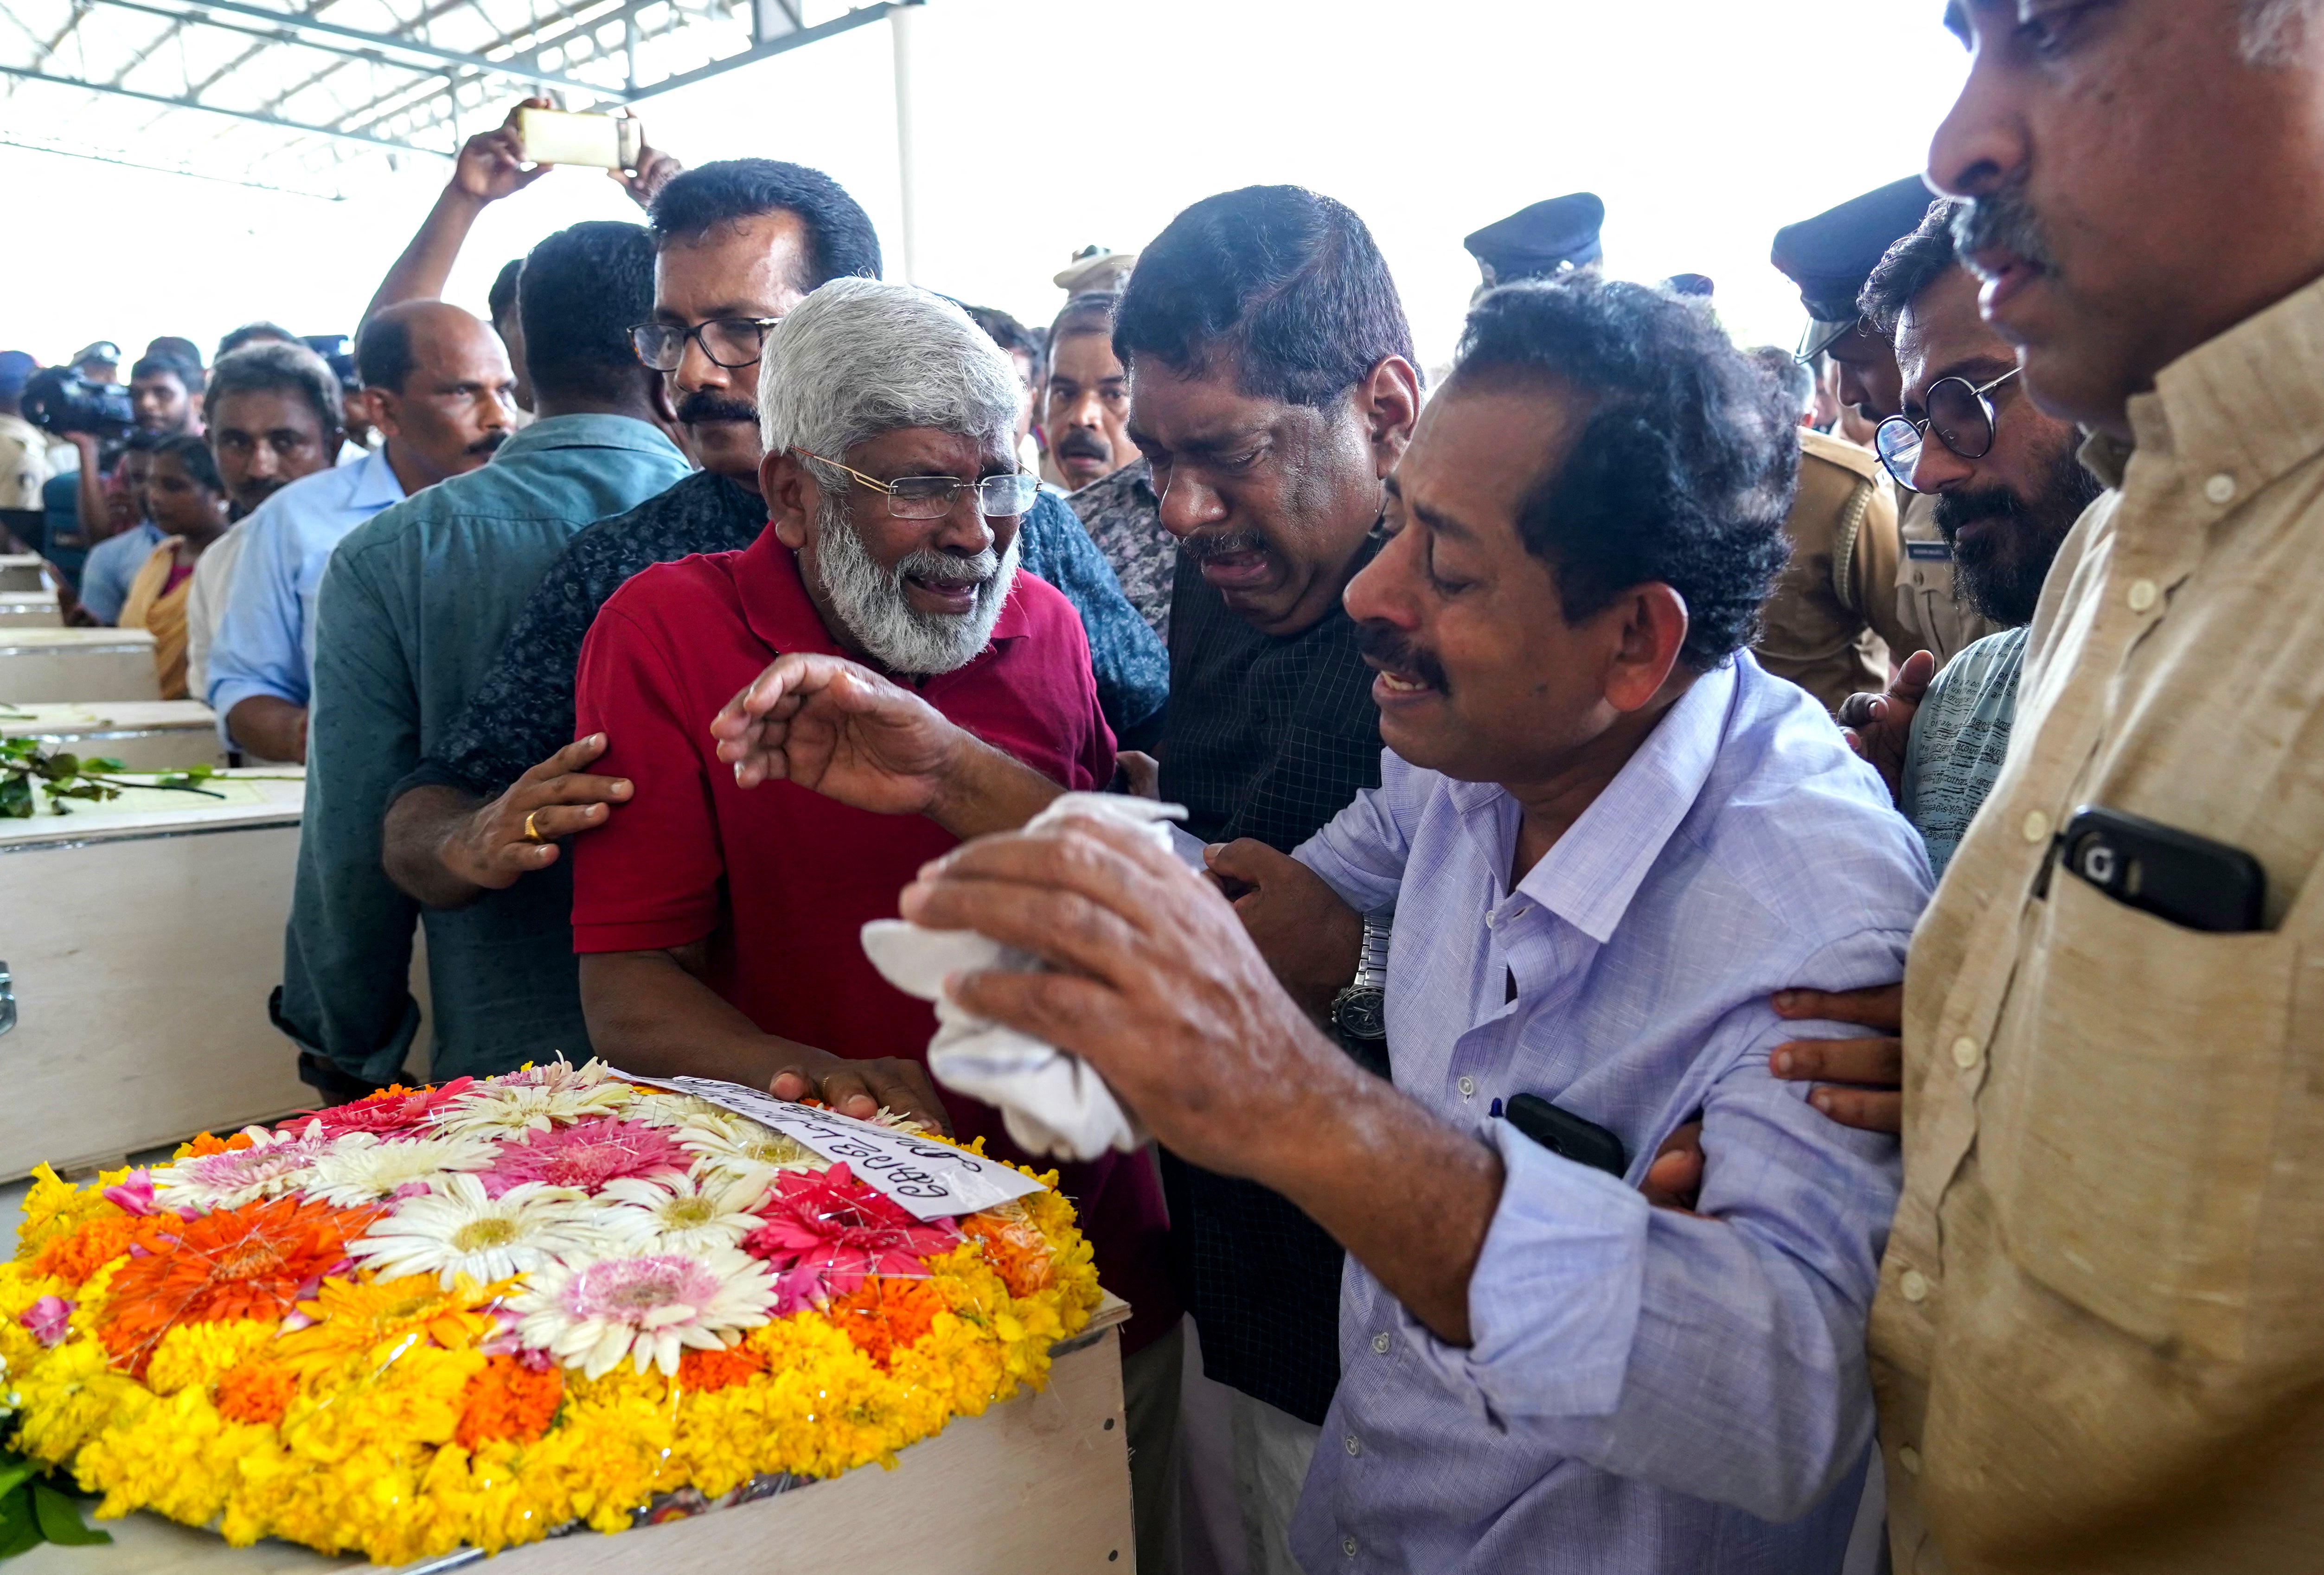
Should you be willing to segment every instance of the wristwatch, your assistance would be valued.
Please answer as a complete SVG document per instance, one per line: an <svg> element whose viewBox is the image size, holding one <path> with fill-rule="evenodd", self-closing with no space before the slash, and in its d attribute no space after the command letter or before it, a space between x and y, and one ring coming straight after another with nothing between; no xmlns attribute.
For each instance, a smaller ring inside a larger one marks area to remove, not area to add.
<svg viewBox="0 0 2324 1575"><path fill-rule="evenodd" d="M1383 1042L1387 1036L1384 1004L1386 977L1393 914L1382 914L1365 917L1359 966L1352 981L1339 991L1332 1002L1331 1017L1337 1028L1350 1039L1370 1043Z"/></svg>

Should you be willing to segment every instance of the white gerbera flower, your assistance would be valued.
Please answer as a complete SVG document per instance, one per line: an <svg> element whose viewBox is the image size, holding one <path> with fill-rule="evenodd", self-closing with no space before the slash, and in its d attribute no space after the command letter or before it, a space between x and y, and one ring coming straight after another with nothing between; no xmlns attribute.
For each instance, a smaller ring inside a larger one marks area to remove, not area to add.
<svg viewBox="0 0 2324 1575"><path fill-rule="evenodd" d="M616 1113L639 1096L629 1084L612 1078L604 1062L593 1059L577 1071L561 1059L479 1084L469 1092L431 1112L429 1119L437 1129L455 1134L502 1138L520 1137L530 1129L545 1131L588 1118Z"/></svg>
<svg viewBox="0 0 2324 1575"><path fill-rule="evenodd" d="M765 1222L751 1211L766 1194L770 1182L748 1177L730 1180L669 1174L650 1177L621 1177L608 1183L595 1197L598 1225L625 1245L667 1251L691 1251L717 1246L738 1247L745 1234Z"/></svg>
<svg viewBox="0 0 2324 1575"><path fill-rule="evenodd" d="M344 1209L377 1202L410 1184L430 1183L446 1174L484 1169L491 1165L499 1148L495 1141L481 1136L421 1135L383 1138L366 1132L342 1134L317 1156L301 1187L308 1194Z"/></svg>
<svg viewBox="0 0 2324 1575"><path fill-rule="evenodd" d="M707 1118L724 1116L723 1108L696 1096L654 1091L641 1091L620 1111L624 1120L663 1128L680 1128Z"/></svg>
<svg viewBox="0 0 2324 1575"><path fill-rule="evenodd" d="M754 1183L762 1188L771 1184L775 1173L787 1170L827 1170L832 1162L795 1139L750 1119L721 1110L715 1110L688 1123L677 1133L678 1144L694 1158L691 1174L705 1184Z"/></svg>
<svg viewBox="0 0 2324 1575"><path fill-rule="evenodd" d="M773 1271L733 1246L679 1252L630 1249L584 1263L553 1262L532 1273L509 1303L519 1316L517 1337L524 1346L549 1350L558 1360L595 1379L629 1357L641 1374L650 1364L674 1376L683 1348L721 1349L733 1343L742 1331L767 1322L777 1296Z"/></svg>
<svg viewBox="0 0 2324 1575"><path fill-rule="evenodd" d="M150 1173L156 1204L164 1209L210 1211L233 1208L300 1189L308 1179L314 1162L331 1147L318 1123L310 1121L300 1131L270 1132L256 1126L244 1129L250 1146L176 1161L152 1168Z"/></svg>
<svg viewBox="0 0 2324 1575"><path fill-rule="evenodd" d="M485 1283L542 1268L560 1254L588 1254L611 1247L611 1239L595 1223L593 1207L577 1190L524 1183L493 1199L475 1175L462 1173L438 1176L426 1194L408 1199L349 1247L349 1252L383 1279L433 1272L446 1289L453 1288L460 1274Z"/></svg>

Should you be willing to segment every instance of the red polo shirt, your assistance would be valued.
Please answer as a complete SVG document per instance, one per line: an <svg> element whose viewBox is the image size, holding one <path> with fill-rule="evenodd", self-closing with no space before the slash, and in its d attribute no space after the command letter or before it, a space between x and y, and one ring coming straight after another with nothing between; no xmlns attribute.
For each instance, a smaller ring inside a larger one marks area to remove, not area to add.
<svg viewBox="0 0 2324 1575"><path fill-rule="evenodd" d="M635 792L603 828L573 841L575 950L582 953L662 949L708 939L711 987L765 1031L849 1057L924 1057L936 1024L932 1008L888 985L864 955L858 935L867 919L896 916L898 896L922 863L956 845L956 839L925 817L881 815L847 806L786 781L742 791L715 751L709 720L781 652L843 653L805 590L793 553L769 530L748 548L651 566L605 602L583 646L576 678L576 737L604 731L609 746L591 769L632 779ZM1041 579L1020 573L985 650L959 670L917 682L918 692L950 720L1071 789L1100 788L1112 777L1115 744L1099 707L1085 636L1073 604ZM1137 1307L1135 1345L1167 1331L1178 1318L1163 1255L1167 1217L1152 1165L1142 1153L1061 1167L1095 1249L1102 1279ZM988 1151L1023 1162L993 1108L945 1092L960 1136L986 1138Z"/></svg>

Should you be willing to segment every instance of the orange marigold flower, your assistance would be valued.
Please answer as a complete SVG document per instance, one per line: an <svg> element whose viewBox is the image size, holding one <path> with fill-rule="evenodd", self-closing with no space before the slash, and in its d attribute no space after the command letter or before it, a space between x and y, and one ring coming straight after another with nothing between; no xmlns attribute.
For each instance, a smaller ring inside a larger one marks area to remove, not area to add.
<svg viewBox="0 0 2324 1575"><path fill-rule="evenodd" d="M527 1442L546 1433L562 1402L563 1371L554 1366L534 1372L513 1356L496 1356L468 1384L463 1398L463 1412L455 1433L455 1442L472 1452L486 1441L507 1438Z"/></svg>
<svg viewBox="0 0 2324 1575"><path fill-rule="evenodd" d="M677 1381L679 1388L690 1393L711 1393L748 1380L768 1366L764 1354L740 1343L732 1348L716 1350L691 1348L682 1352Z"/></svg>
<svg viewBox="0 0 2324 1575"><path fill-rule="evenodd" d="M244 1361L220 1377L213 1395L219 1413L230 1420L263 1425L276 1425L299 1391L296 1375L284 1365L270 1360Z"/></svg>
<svg viewBox="0 0 2324 1575"><path fill-rule="evenodd" d="M376 1210L342 1211L286 1196L187 1220L175 1214L159 1214L141 1222L134 1241L148 1256L132 1257L116 1272L111 1285L112 1298L101 1335L110 1353L141 1378L152 1350L169 1329L179 1324L235 1319L278 1320L346 1261L346 1240L367 1228Z"/></svg>
<svg viewBox="0 0 2324 1575"><path fill-rule="evenodd" d="M1000 1276L1012 1297L1026 1298L1049 1286L1055 1274L1048 1244L1023 1211L1021 1204L1012 1202L997 1209L968 1216L960 1221L963 1232L980 1240L985 1259Z"/></svg>
<svg viewBox="0 0 2324 1575"><path fill-rule="evenodd" d="M950 1310L944 1297L926 1280L869 1276L856 1291L830 1302L825 1315L883 1369L897 1349L908 1348L928 1332L935 1314Z"/></svg>
<svg viewBox="0 0 2324 1575"><path fill-rule="evenodd" d="M172 1159L205 1156L226 1151L246 1148L253 1145L254 1139L245 1132L237 1132L222 1140L206 1130L179 1147Z"/></svg>
<svg viewBox="0 0 2324 1575"><path fill-rule="evenodd" d="M126 1215L117 1213L91 1219L67 1234L51 1239L33 1257L30 1267L35 1275L51 1275L78 1287L108 1261L127 1253L142 1222Z"/></svg>

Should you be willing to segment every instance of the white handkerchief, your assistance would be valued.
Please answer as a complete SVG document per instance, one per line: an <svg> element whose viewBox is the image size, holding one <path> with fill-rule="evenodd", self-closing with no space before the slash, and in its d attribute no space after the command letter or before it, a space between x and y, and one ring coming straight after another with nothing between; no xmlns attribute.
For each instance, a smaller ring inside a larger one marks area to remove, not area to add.
<svg viewBox="0 0 2324 1575"><path fill-rule="evenodd" d="M1047 965L1027 953L967 931L932 931L901 920L875 920L862 926L862 941L867 955L888 981L911 996L934 1002L939 1027L929 1045L928 1066L941 1084L1001 1109L1010 1138L1029 1152L1086 1160L1112 1149L1133 1150L1148 1138L1098 1074L1079 1056L963 1010L942 996L943 981L950 974L991 970L1041 972ZM1026 829L1038 829L1067 815L1082 815L1138 828L1165 850L1172 848L1172 821L1185 817L1184 806L1120 795L1069 792L1052 803Z"/></svg>

